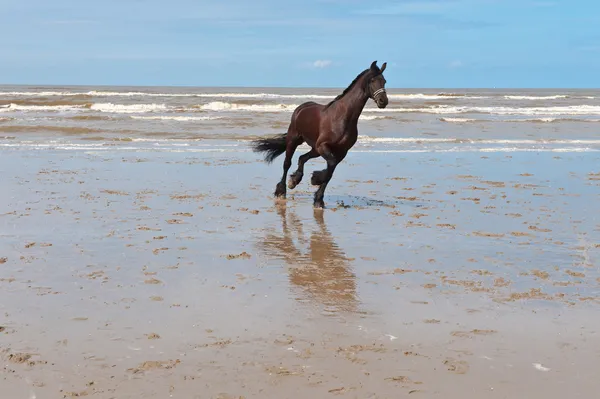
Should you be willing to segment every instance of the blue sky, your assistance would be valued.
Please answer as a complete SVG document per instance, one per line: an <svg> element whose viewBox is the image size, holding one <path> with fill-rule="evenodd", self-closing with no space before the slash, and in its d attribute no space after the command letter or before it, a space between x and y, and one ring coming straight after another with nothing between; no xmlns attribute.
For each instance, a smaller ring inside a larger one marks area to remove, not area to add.
<svg viewBox="0 0 600 399"><path fill-rule="evenodd" d="M600 87L600 2L579 0L564 1L528 0L417 0L408 1L324 0L225 0L221 2L198 0L104 0L100 1L66 0L0 0L0 32L3 38L1 47L0 84L60 84L229 86L344 87L374 60L389 63L385 76L389 87L415 88L500 87Z"/></svg>

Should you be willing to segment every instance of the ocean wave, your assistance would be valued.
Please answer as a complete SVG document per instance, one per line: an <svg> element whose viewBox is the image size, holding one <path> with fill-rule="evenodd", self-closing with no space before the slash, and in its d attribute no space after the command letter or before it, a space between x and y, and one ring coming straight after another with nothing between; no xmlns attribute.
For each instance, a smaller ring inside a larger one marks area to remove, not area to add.
<svg viewBox="0 0 600 399"><path fill-rule="evenodd" d="M0 108L0 112L13 112L17 111L24 112L78 112L87 110L110 113L141 113L157 111L164 111L168 109L165 104L122 104L104 103L60 105L21 105L12 103L5 107Z"/></svg>
<svg viewBox="0 0 600 399"><path fill-rule="evenodd" d="M539 96L534 96L512 95L505 95L504 97L505 99L516 100L544 100L561 99L565 99L570 97L567 95L561 95Z"/></svg>
<svg viewBox="0 0 600 399"><path fill-rule="evenodd" d="M266 92L254 93L221 92L205 93L171 93L151 92L129 91L124 92L114 91L103 91L93 90L84 92L72 91L43 91L39 92L31 91L22 91L0 92L0 96L15 97L75 97L79 96L90 97L187 97L210 98L246 98L269 99L333 99L338 93L334 94L312 93L301 94L281 93L270 93ZM388 97L396 99L448 99L465 97L470 98L488 98L480 96L474 96L466 94L448 93L429 94L419 93L410 94L394 93L388 93Z"/></svg>
<svg viewBox="0 0 600 399"><path fill-rule="evenodd" d="M456 123L463 123L476 122L479 120L467 118L440 118L439 120L443 122Z"/></svg>
<svg viewBox="0 0 600 399"><path fill-rule="evenodd" d="M524 123L558 123L575 122L592 123L596 123L600 122L600 119L578 118L568 118L553 117L539 118L517 119L497 119L499 120L485 119L459 118L446 117L438 119L443 122L454 123Z"/></svg>
<svg viewBox="0 0 600 399"><path fill-rule="evenodd" d="M457 94L451 94L453 93L445 94L442 93L438 94L425 94L421 93L411 94L405 94L387 93L388 99L411 100L438 100L461 99L479 99L490 98L487 96L480 96Z"/></svg>
<svg viewBox="0 0 600 399"><path fill-rule="evenodd" d="M600 106L588 105L561 106L541 107L492 107L435 105L437 106L415 108L387 108L383 109L375 108L365 108L363 112L388 112L411 113L455 114L476 113L502 115L600 115Z"/></svg>
<svg viewBox="0 0 600 399"><path fill-rule="evenodd" d="M369 121L374 120L381 119L385 119L388 118L384 116L370 115L362 115L358 118L361 120Z"/></svg>
<svg viewBox="0 0 600 399"><path fill-rule="evenodd" d="M94 111L104 112L111 113L141 113L167 110L167 106L164 104L124 104L102 103L95 103L97 104L92 104L89 108Z"/></svg>
<svg viewBox="0 0 600 399"><path fill-rule="evenodd" d="M258 104L241 102L212 101L207 103L188 106L172 106L162 103L127 104L109 103L93 103L62 105L22 105L13 103L0 107L0 113L25 112L83 112L87 111L118 114L139 114L161 112L165 113L176 112L196 112L200 111L217 112L283 113L289 113L294 111L299 104L269 103L262 103ZM600 105L584 105L532 107L482 106L457 106L440 104L416 107L390 107L383 109L378 108L370 104L362 110L365 115L364 120L378 119L368 114L377 113L419 113L449 115L474 114L540 116L539 121L555 121L546 118L561 116L580 116L585 115L600 116ZM471 118L444 118L444 122L472 122Z"/></svg>
<svg viewBox="0 0 600 399"><path fill-rule="evenodd" d="M573 122L596 123L600 122L600 119L576 118L566 118L549 117L545 118L525 119L507 119L502 122L509 122L513 123L515 122L538 123L558 123Z"/></svg>
<svg viewBox="0 0 600 399"><path fill-rule="evenodd" d="M205 98L246 98L269 99L332 99L337 95L333 94L328 95L326 94L288 94L266 93L197 93L195 94L182 94L182 96Z"/></svg>
<svg viewBox="0 0 600 399"><path fill-rule="evenodd" d="M524 145L527 144L552 144L575 145L600 145L600 139L490 139L468 138L432 138L410 137L374 137L366 135L358 135L359 142L385 143L392 144L421 144L425 143L430 144L452 143L461 144L467 143L472 144L488 144L486 145L499 144Z"/></svg>
<svg viewBox="0 0 600 399"><path fill-rule="evenodd" d="M268 93L264 92L256 93L237 93L233 92L225 93L170 93L148 92L129 92L107 91L93 91L84 92L62 91L24 92L0 92L0 96L13 97L141 97L202 98L213 98L234 99L236 98L249 99L326 99L331 100L340 93L331 94L313 93L300 94L282 93ZM421 93L414 93L408 94L387 92L389 99L412 100L444 100L462 98L477 99L490 98L487 96L481 96L464 94L448 93L429 94Z"/></svg>
<svg viewBox="0 0 600 399"><path fill-rule="evenodd" d="M264 99L333 99L336 95L316 94L295 94L261 93L162 93L140 92L113 92L91 91L84 94L88 96L105 97L176 97L219 98L245 98Z"/></svg>
<svg viewBox="0 0 600 399"><path fill-rule="evenodd" d="M161 115L159 116L131 116L130 118L138 120L163 120L184 121L193 121L216 120L222 118L218 116L173 116Z"/></svg>
<svg viewBox="0 0 600 399"><path fill-rule="evenodd" d="M0 96L15 97L41 97L64 96L85 96L90 95L91 92L76 92L54 91L40 91L22 92L12 91L10 92L0 92Z"/></svg>
<svg viewBox="0 0 600 399"><path fill-rule="evenodd" d="M105 115L88 115L82 114L80 115L76 115L64 118L65 119L79 121L107 121L115 119L113 116Z"/></svg>
<svg viewBox="0 0 600 399"><path fill-rule="evenodd" d="M296 94L262 93L170 93L148 92L128 92L106 91L93 91L83 92L63 91L23 92L0 92L0 96L13 97L50 97L54 96L65 97L75 97L79 96L88 97L185 97L212 98L247 98L270 99L333 99L337 94Z"/></svg>
<svg viewBox="0 0 600 399"><path fill-rule="evenodd" d="M295 104L241 104L218 101L200 105L196 108L207 111L243 111L266 112L292 112L299 105Z"/></svg>
<svg viewBox="0 0 600 399"><path fill-rule="evenodd" d="M24 125L9 125L11 126L2 125L0 128L0 132L15 133L29 133L50 132L75 135L73 134L84 134L95 133L100 132L100 130L91 128L83 127L54 126L50 126L36 125L32 126Z"/></svg>
<svg viewBox="0 0 600 399"><path fill-rule="evenodd" d="M248 148L227 146L217 144L205 146L172 145L155 142L141 143L137 144L126 139L123 144L117 144L114 140L110 142L86 143L85 144L66 142L32 143L16 142L0 142L0 148L23 150L78 151L103 153L112 152L160 152L183 153L219 152L228 152L247 153L252 151ZM599 148L581 147L548 147L544 148L512 146L503 146L485 147L468 145L451 147L407 148L366 148L359 145L352 150L355 153L466 153L473 152L477 153L532 152L571 153L600 152Z"/></svg>
<svg viewBox="0 0 600 399"><path fill-rule="evenodd" d="M288 93L258 92L196 92L192 90L185 92L131 91L97 90L80 91L74 90L55 90L33 91L6 91L0 92L0 97L16 98L23 97L80 97L84 98L101 97L113 97L134 98L138 97L157 98L199 98L232 99L240 98L249 99L296 99L331 100L341 92L331 93L316 92L310 93ZM437 100L470 99L503 98L507 100L526 101L537 101L575 98L584 99L595 99L598 97L572 94L535 95L513 94L491 94L481 95L477 93L447 93L443 92L437 93L394 93L388 92L388 98L399 100Z"/></svg>
<svg viewBox="0 0 600 399"><path fill-rule="evenodd" d="M0 108L7 107L14 107L21 106L19 107L32 106L74 106L76 107L81 106L85 106L92 103L89 101L76 100L68 99L69 100L62 99L50 100L46 99L42 99L36 98L37 99L16 100L12 100L10 103L0 104Z"/></svg>
<svg viewBox="0 0 600 399"><path fill-rule="evenodd" d="M464 147L456 147L447 149L441 148L419 149L375 149L365 150L357 149L352 152L359 153L463 153L468 152L497 153L530 152L540 152L563 153L567 153L600 152L600 149L585 147L573 147L551 148L538 148L516 147L474 147L466 146Z"/></svg>
<svg viewBox="0 0 600 399"><path fill-rule="evenodd" d="M22 105L11 103L6 106L0 107L0 112L12 112L16 111L27 112L57 112L74 111L78 111L89 107L89 104L73 105Z"/></svg>

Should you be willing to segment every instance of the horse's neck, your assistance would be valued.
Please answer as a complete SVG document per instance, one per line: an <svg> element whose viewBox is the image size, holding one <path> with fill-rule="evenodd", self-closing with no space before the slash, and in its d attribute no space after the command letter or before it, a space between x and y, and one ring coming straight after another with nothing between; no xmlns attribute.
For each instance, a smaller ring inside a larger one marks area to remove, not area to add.
<svg viewBox="0 0 600 399"><path fill-rule="evenodd" d="M351 122L357 122L369 98L368 94L366 92L362 87L362 82L357 82L357 83L344 98L347 111L347 120Z"/></svg>

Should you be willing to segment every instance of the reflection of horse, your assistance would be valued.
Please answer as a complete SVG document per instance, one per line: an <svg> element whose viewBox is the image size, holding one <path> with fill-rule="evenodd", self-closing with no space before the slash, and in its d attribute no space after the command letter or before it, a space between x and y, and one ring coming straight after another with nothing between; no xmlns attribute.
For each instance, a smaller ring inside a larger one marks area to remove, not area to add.
<svg viewBox="0 0 600 399"><path fill-rule="evenodd" d="M299 242L306 243L302 222L291 209L288 214L286 204L278 204L278 210L282 223L282 234L268 234L263 241L259 243L261 250L268 256L285 260L290 267L289 276L291 284L303 288L310 298L338 311L356 311L357 302L355 276L350 269L350 261L334 241L325 224L323 213L315 211L314 216L319 228L311 233L309 243L309 254L304 254L299 250L294 242L294 234Z"/></svg>

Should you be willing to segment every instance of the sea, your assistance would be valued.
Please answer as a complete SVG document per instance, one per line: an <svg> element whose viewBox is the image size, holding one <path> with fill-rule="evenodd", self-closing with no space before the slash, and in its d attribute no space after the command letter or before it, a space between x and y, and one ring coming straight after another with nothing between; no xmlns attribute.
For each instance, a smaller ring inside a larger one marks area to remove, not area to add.
<svg viewBox="0 0 600 399"><path fill-rule="evenodd" d="M344 89L154 87L60 86L0 86L0 147L6 150L163 151L193 152L214 151L250 151L249 141L257 137L286 132L294 108L306 101L329 102ZM370 99L359 120L359 139L352 151L385 152L600 152L600 90L528 89L398 89L388 89L389 106L379 110Z"/></svg>

